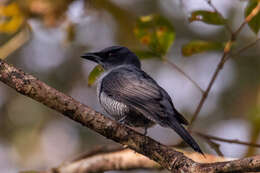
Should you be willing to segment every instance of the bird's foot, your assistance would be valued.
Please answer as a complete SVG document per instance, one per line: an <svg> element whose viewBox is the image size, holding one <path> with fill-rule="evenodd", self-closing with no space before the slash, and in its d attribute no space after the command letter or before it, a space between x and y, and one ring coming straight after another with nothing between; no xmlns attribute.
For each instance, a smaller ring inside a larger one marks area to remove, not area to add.
<svg viewBox="0 0 260 173"><path fill-rule="evenodd" d="M125 125L126 124L125 121L127 117L128 116L124 116L116 121L120 122L118 123Z"/></svg>

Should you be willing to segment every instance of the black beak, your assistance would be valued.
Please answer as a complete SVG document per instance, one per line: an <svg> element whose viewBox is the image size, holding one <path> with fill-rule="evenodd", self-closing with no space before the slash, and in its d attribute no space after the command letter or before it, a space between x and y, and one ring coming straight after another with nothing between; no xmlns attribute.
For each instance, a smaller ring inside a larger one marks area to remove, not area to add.
<svg viewBox="0 0 260 173"><path fill-rule="evenodd" d="M91 52L93 53L89 52L91 53L86 53L81 56L82 58L87 59L93 61L97 63L100 63L101 59L101 58L98 54L97 52Z"/></svg>

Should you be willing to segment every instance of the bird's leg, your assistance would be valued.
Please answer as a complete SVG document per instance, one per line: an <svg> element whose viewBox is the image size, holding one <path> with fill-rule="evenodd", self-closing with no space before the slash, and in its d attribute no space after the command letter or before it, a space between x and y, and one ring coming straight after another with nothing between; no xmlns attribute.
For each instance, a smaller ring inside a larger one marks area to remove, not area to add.
<svg viewBox="0 0 260 173"><path fill-rule="evenodd" d="M147 135L148 127L144 127L144 134L142 135L146 136Z"/></svg>
<svg viewBox="0 0 260 173"><path fill-rule="evenodd" d="M145 137L145 143L147 143L147 131L148 127L145 126L144 129L144 134L143 134Z"/></svg>
<svg viewBox="0 0 260 173"><path fill-rule="evenodd" d="M127 117L128 116L124 116L119 119L117 121L122 124L125 124L125 120Z"/></svg>

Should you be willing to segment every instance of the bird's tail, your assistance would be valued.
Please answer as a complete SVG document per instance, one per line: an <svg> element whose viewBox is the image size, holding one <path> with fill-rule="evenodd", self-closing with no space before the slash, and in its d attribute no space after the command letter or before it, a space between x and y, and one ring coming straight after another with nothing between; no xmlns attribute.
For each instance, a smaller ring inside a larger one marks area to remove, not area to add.
<svg viewBox="0 0 260 173"><path fill-rule="evenodd" d="M169 121L168 125L179 134L179 135L193 150L202 154L203 155L204 155L198 144L196 142L185 128L173 117L173 120Z"/></svg>

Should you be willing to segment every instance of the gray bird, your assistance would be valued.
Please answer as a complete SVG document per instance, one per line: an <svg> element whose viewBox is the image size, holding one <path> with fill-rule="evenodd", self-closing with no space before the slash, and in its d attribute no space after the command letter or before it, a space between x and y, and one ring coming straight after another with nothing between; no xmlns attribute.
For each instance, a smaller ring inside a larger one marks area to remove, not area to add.
<svg viewBox="0 0 260 173"><path fill-rule="evenodd" d="M97 93L98 99L105 111L118 121L126 124L130 126L148 128L155 124L158 124L164 127L168 127L176 131L188 145L190 145L195 151L203 154L199 146L182 125L188 125L188 121L176 110L168 93L161 87L157 83L157 82L141 69L141 65L137 56L126 47L118 46L113 46L104 49L98 52L87 53L82 56L84 58L95 62L101 65L105 69L105 73L98 82Z"/></svg>

